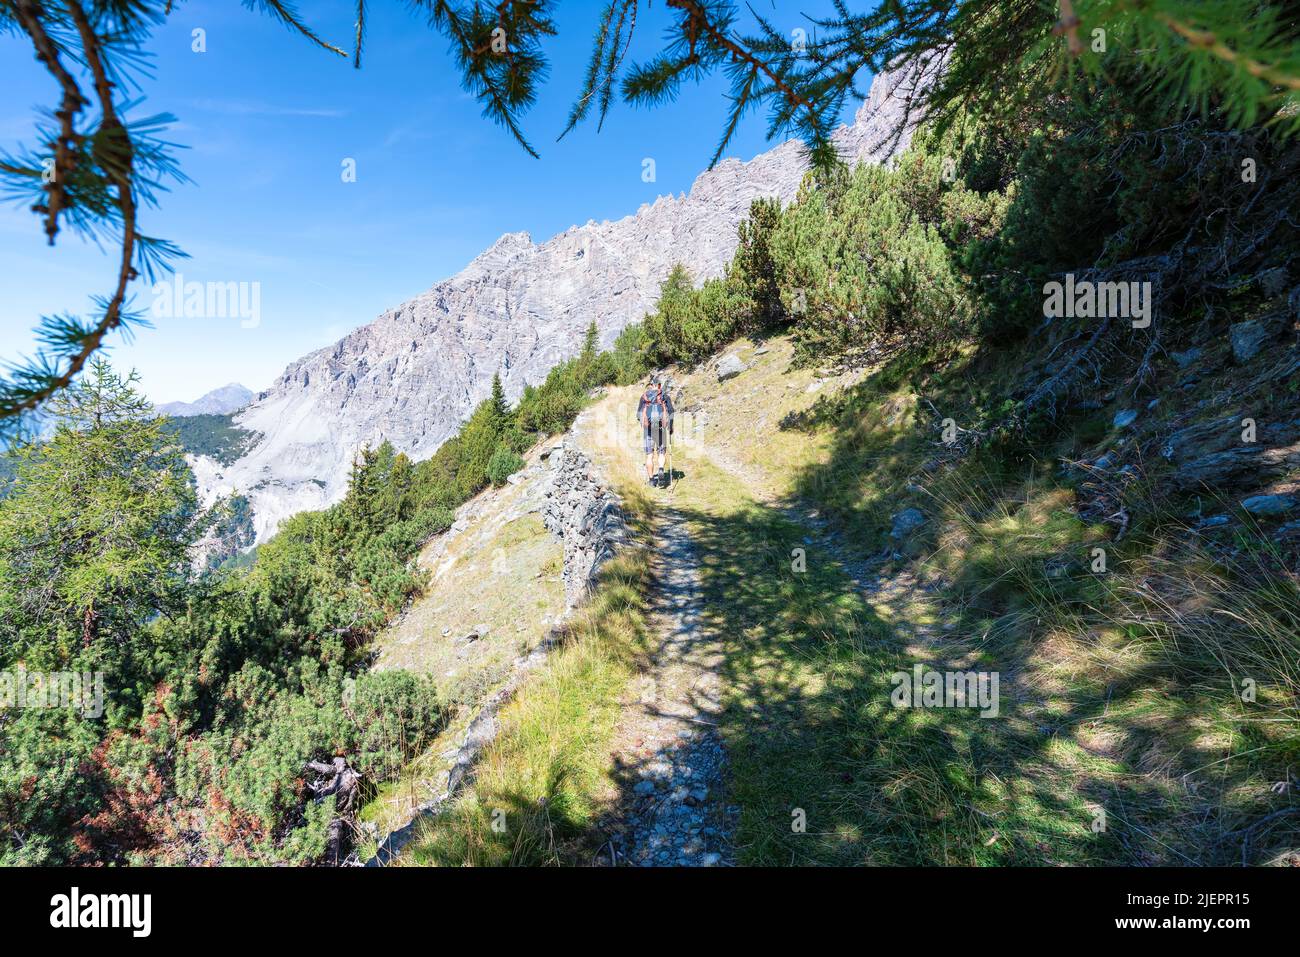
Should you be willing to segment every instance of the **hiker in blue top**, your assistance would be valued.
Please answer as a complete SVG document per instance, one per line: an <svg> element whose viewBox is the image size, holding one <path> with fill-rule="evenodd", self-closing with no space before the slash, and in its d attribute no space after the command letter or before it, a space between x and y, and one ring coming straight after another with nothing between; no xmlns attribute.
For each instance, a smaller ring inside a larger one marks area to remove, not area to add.
<svg viewBox="0 0 1300 957"><path fill-rule="evenodd" d="M643 446L646 457L647 480L650 485L665 487L670 479L664 472L667 444L673 428L674 408L668 390L664 389L659 376L655 374L650 377L649 383L638 404L637 417L643 428ZM658 451L658 469L656 473L654 459Z"/></svg>

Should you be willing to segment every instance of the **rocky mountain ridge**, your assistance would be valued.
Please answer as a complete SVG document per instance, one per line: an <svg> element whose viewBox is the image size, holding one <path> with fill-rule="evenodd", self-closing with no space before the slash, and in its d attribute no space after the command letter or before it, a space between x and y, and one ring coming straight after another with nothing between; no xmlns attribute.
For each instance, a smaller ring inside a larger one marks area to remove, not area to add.
<svg viewBox="0 0 1300 957"><path fill-rule="evenodd" d="M160 415L175 417L187 417L205 414L213 414L222 415L238 411L251 403L256 395L251 390L239 383L229 383L206 393L192 402L176 401L160 404L155 407L155 411Z"/></svg>
<svg viewBox="0 0 1300 957"><path fill-rule="evenodd" d="M350 463L360 447L386 439L417 460L431 455L488 392L493 374L498 372L511 399L580 347L583 330L594 319L604 346L653 307L661 283L675 263L685 263L697 281L721 274L737 243L737 227L760 196L793 200L807 167L803 146L791 140L746 162L728 158L698 177L687 195L660 197L623 219L572 227L540 244L523 232L505 234L460 272L330 345L296 361L236 419L238 425L262 436L243 457L228 467L201 457L192 462L205 500L237 490L252 502L258 542L270 536L283 519L301 510L324 508L344 495ZM850 162L884 162L907 145L910 105L921 82L913 72L878 74L853 123L837 130L836 143Z"/></svg>

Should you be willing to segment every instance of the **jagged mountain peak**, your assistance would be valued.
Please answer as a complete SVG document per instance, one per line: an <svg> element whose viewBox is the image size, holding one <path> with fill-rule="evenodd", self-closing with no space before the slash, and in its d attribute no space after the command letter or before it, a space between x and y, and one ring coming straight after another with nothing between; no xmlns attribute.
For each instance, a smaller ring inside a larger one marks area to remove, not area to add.
<svg viewBox="0 0 1300 957"><path fill-rule="evenodd" d="M517 231L503 234L490 246L471 261L455 278L466 278L487 271L500 268L506 264L520 257L530 255L536 248L532 241L530 233L526 231Z"/></svg>
<svg viewBox="0 0 1300 957"><path fill-rule="evenodd" d="M237 411L247 406L254 398L254 393L240 383L232 382L208 392L192 402L177 401L160 404L154 408L158 414L176 417L185 417L203 414L217 414L222 415Z"/></svg>

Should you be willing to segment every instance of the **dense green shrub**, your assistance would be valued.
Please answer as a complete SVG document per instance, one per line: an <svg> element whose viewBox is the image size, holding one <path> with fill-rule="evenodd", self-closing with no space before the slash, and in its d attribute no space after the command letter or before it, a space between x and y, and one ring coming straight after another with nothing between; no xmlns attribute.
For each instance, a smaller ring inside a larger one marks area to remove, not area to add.
<svg viewBox="0 0 1300 957"><path fill-rule="evenodd" d="M79 714L61 709L6 709L0 720L0 866L32 866L59 863L71 859L76 852L72 831L76 821L93 812L97 800L92 781L85 771L100 740L101 727L83 720Z"/></svg>
<svg viewBox="0 0 1300 957"><path fill-rule="evenodd" d="M447 708L439 699L433 684L427 678L404 671L361 673L345 700L357 733L357 769L376 780L384 780L395 774L404 763L420 752L442 726L447 716Z"/></svg>
<svg viewBox="0 0 1300 957"><path fill-rule="evenodd" d="M649 368L646 352L646 333L643 323L634 323L625 327L618 335L609 354L614 376L614 382L619 385L628 385L639 381L647 372Z"/></svg>
<svg viewBox="0 0 1300 957"><path fill-rule="evenodd" d="M724 276L695 286L686 268L678 264L663 283L656 306L624 346L640 350L645 364L694 363L708 357L738 335L759 335L792 323L799 358L805 362L857 361L885 342L925 349L956 341L972 333L979 303L968 277L968 248L996 233L1007 210L1006 183L994 175L994 184L984 191L967 186L952 153L965 148L953 132L940 141L922 133L894 170L870 165L807 176L796 202L783 209L778 201L757 200L740 226L738 248Z"/></svg>
<svg viewBox="0 0 1300 957"><path fill-rule="evenodd" d="M200 810L210 823L204 833L208 853L219 858L243 857L301 863L299 856L281 854L280 841L302 823L304 762L349 753L354 747L356 729L342 708L342 668L338 665L322 673L317 663L304 660L296 687L286 687L279 677L257 664L248 663L225 684L210 731L186 741L177 762L176 791L181 801ZM314 826L321 827L328 821L317 821Z"/></svg>
<svg viewBox="0 0 1300 957"><path fill-rule="evenodd" d="M163 427L176 436L177 441L185 451L197 455L206 455L225 465L230 465L240 457L259 437L258 433L243 429L234 424L234 413L221 414L202 414L178 417L163 417Z"/></svg>
<svg viewBox="0 0 1300 957"><path fill-rule="evenodd" d="M475 409L462 429L458 482L462 495L468 497L483 488L488 482L488 465L502 435L510 422L510 414L499 375L493 377L491 395Z"/></svg>
<svg viewBox="0 0 1300 957"><path fill-rule="evenodd" d="M776 327L787 318L781 297L772 240L782 220L782 206L778 199L761 198L752 202L748 217L738 227L738 245L728 272L733 288L737 290L740 301L734 305L737 311L737 332L751 335Z"/></svg>
<svg viewBox="0 0 1300 957"><path fill-rule="evenodd" d="M587 328L582 349L577 356L553 368L539 387L527 386L513 415L512 427L523 433L548 435L564 431L587 402L593 389L626 379L630 359L625 341L622 355L599 351L597 329L593 321ZM515 451L523 451L517 445Z"/></svg>
<svg viewBox="0 0 1300 957"><path fill-rule="evenodd" d="M756 336L792 325L799 358L805 362L857 361L885 342L926 350L958 341L974 333L982 301L971 274L988 266L994 256L987 248L1002 227L1014 194L1014 152L974 124L941 136L922 129L893 169L869 165L808 175L795 202L784 209L776 200L756 200L738 230L738 248L723 277L695 285L685 266L676 265L662 285L655 310L617 340L613 357L636 374L621 375L620 381L633 382L648 366L702 361L738 335ZM639 363L622 359L639 354Z"/></svg>
<svg viewBox="0 0 1300 957"><path fill-rule="evenodd" d="M740 293L738 283L730 278L707 280L697 290L686 267L677 264L662 285L656 310L646 316L642 324L642 346L649 362L656 366L675 362L692 363L702 360L735 337L746 314L747 301Z"/></svg>
<svg viewBox="0 0 1300 957"><path fill-rule="evenodd" d="M538 388L527 387L521 400L517 415L519 427L532 434L552 434L563 429L562 423L570 422L585 402L585 390L581 389L576 381L565 379L562 373L553 370L543 384Z"/></svg>
<svg viewBox="0 0 1300 957"><path fill-rule="evenodd" d="M520 456L505 445L497 447L489 463L488 470L488 477L492 484L497 487L505 485L509 477L523 467L524 461Z"/></svg>
<svg viewBox="0 0 1300 957"><path fill-rule="evenodd" d="M974 310L962 274L956 269L938 226L926 221L898 187L904 173L864 164L851 173L821 181L810 177L772 237L771 244L783 305L793 319L796 345L801 358L808 362L857 358L883 342L899 341L924 347L966 335Z"/></svg>
<svg viewBox="0 0 1300 957"><path fill-rule="evenodd" d="M368 786L390 779L443 725L447 713L427 679L404 672L363 673L353 682L338 664L326 669L306 658L300 664L294 689L257 664L247 664L227 683L209 731L186 741L176 766L176 792L181 801L200 812L208 822L206 851L219 859L247 859L301 863L320 853L331 814L303 801L304 761L329 761L336 755L347 755Z"/></svg>

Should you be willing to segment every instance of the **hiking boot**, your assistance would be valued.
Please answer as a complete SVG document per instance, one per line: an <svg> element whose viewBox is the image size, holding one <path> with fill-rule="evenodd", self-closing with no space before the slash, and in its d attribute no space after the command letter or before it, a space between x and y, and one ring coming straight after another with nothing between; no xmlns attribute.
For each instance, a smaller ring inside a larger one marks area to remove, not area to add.
<svg viewBox="0 0 1300 957"><path fill-rule="evenodd" d="M663 469L660 469L658 476L658 487L667 487L668 483L668 477Z"/></svg>
<svg viewBox="0 0 1300 957"><path fill-rule="evenodd" d="M658 479L657 475L652 474L647 478L648 484L652 487L658 487Z"/></svg>

